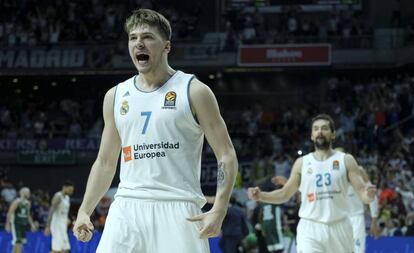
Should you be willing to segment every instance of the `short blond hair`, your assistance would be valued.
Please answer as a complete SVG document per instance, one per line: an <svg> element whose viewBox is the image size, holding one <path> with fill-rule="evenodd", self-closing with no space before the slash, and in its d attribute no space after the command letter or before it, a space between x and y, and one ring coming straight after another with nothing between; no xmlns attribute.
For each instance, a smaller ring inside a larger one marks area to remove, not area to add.
<svg viewBox="0 0 414 253"><path fill-rule="evenodd" d="M165 40L170 40L172 31L169 21L161 14L155 11L148 9L138 9L133 11L133 12L126 20L124 27L125 31L129 34L131 30L140 25L145 24L157 28L160 33Z"/></svg>

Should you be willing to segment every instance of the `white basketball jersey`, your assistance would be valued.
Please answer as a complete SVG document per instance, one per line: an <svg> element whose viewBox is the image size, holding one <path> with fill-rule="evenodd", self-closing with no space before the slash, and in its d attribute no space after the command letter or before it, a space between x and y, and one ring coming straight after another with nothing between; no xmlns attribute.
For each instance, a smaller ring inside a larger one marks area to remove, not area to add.
<svg viewBox="0 0 414 253"><path fill-rule="evenodd" d="M299 212L299 217L323 223L331 223L345 218L348 214L348 197L347 193L349 185L346 168L344 162L345 154L336 150L333 155L324 161L319 161L314 158L313 153L311 153L303 157L301 172L301 182L299 187L302 202Z"/></svg>
<svg viewBox="0 0 414 253"><path fill-rule="evenodd" d="M350 185L348 189L349 207L349 215L353 216L357 215L364 214L364 205L361 200L357 192L353 189L352 185Z"/></svg>
<svg viewBox="0 0 414 253"><path fill-rule="evenodd" d="M140 91L134 83L139 80L138 76L129 79L117 86L114 102L114 114L116 126L120 136L122 144L120 182L115 198L119 196L158 200L180 200L196 202L201 208L206 202L200 186L201 166L201 155L204 139L204 135L199 125L196 121L191 111L189 96L189 85L194 76L177 71L166 83L156 90L150 92Z"/></svg>
<svg viewBox="0 0 414 253"><path fill-rule="evenodd" d="M66 224L70 207L70 197L66 195L65 195L60 191L58 192L54 195L59 197L57 198L60 198L60 202L53 214L52 218L51 223L59 222L63 222Z"/></svg>

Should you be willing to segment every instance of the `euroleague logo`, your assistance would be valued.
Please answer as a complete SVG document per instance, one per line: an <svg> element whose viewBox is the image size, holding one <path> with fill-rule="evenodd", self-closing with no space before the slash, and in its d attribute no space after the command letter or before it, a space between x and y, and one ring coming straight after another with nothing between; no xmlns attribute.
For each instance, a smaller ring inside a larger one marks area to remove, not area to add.
<svg viewBox="0 0 414 253"><path fill-rule="evenodd" d="M176 100L177 96L176 92L172 91L170 91L166 93L164 101L164 107L163 105L162 109L176 109Z"/></svg>

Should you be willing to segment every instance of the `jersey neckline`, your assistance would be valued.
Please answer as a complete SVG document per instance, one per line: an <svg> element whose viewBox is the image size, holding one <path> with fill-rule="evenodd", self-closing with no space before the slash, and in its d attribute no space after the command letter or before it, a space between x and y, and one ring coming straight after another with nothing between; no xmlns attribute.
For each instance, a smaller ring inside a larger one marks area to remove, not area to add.
<svg viewBox="0 0 414 253"><path fill-rule="evenodd" d="M316 158L314 154L316 152L312 152L311 155L314 160L318 162L324 162L330 159L335 155L336 155L338 151L334 150L333 149L333 153L328 157L324 160L320 160Z"/></svg>
<svg viewBox="0 0 414 253"><path fill-rule="evenodd" d="M135 75L133 81L133 85L139 92L146 93L151 93L155 92L159 90L167 84L179 71L177 70L164 82L165 83L161 85L157 88L151 91L146 91L139 89L138 85L137 84L137 77L140 75Z"/></svg>

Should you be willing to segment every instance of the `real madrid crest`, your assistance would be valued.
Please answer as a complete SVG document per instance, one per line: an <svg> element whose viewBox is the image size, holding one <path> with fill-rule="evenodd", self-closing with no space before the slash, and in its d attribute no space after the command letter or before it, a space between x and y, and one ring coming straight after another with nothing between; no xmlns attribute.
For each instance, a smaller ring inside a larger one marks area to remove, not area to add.
<svg viewBox="0 0 414 253"><path fill-rule="evenodd" d="M129 110L129 107L128 102L129 101L125 100L121 102L123 103L122 104L120 110L120 114L123 115L127 114Z"/></svg>

